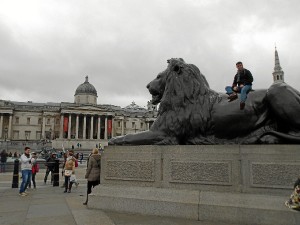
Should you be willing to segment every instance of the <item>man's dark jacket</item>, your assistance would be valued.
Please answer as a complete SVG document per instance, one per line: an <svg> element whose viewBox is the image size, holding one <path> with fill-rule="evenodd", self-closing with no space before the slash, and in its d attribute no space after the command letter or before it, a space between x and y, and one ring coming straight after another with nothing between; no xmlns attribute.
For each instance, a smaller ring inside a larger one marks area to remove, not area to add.
<svg viewBox="0 0 300 225"><path fill-rule="evenodd" d="M244 68L243 71L239 72L235 75L232 87L234 87L238 85L238 86L242 84L245 85L252 85L253 79L253 77L250 71Z"/></svg>

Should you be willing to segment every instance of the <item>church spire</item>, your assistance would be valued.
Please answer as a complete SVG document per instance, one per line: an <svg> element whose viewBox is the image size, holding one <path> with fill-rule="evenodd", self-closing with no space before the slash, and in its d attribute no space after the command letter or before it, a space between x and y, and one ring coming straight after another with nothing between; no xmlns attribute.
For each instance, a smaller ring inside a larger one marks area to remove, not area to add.
<svg viewBox="0 0 300 225"><path fill-rule="evenodd" d="M275 63L274 70L272 74L273 74L273 81L276 82L284 82L284 73L281 68L278 54L277 48L275 45Z"/></svg>

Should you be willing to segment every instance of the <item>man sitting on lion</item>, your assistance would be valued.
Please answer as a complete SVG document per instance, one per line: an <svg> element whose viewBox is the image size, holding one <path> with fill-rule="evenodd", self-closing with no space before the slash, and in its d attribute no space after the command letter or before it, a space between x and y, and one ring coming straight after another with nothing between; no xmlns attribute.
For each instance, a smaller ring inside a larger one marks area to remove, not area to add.
<svg viewBox="0 0 300 225"><path fill-rule="evenodd" d="M240 108L242 111L245 107L245 102L247 98L248 93L252 88L253 77L250 71L244 68L242 62L237 62L236 64L237 72L234 78L232 86L228 86L225 88L226 92L229 96L229 98L228 96L229 102L236 100L238 98L237 93L241 93L240 98Z"/></svg>

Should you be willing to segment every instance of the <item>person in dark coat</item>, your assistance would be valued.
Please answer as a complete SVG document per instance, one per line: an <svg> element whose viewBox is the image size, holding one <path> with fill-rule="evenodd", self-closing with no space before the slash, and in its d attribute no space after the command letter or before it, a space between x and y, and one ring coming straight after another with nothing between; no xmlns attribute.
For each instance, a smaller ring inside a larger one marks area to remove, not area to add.
<svg viewBox="0 0 300 225"><path fill-rule="evenodd" d="M94 187L100 184L101 163L101 155L99 154L99 150L96 148L94 148L88 160L87 168L85 177L87 180L87 194L86 201L82 204L87 205L88 201L88 196L92 191L92 187Z"/></svg>
<svg viewBox="0 0 300 225"><path fill-rule="evenodd" d="M6 169L6 165L8 154L6 151L7 150L2 150L2 152L0 154L1 158L1 162L0 171L2 173L4 173Z"/></svg>
<svg viewBox="0 0 300 225"><path fill-rule="evenodd" d="M55 164L56 157L56 153L52 153L50 157L46 160L46 171L44 179L44 183L46 184L49 173L51 173L51 185L53 182L53 176Z"/></svg>

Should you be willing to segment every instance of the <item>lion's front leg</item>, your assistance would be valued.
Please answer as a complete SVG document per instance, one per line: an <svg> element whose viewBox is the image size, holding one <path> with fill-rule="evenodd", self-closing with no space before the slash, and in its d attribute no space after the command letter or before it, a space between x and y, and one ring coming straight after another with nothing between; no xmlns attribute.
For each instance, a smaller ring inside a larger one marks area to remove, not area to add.
<svg viewBox="0 0 300 225"><path fill-rule="evenodd" d="M110 145L150 145L161 144L159 143L166 139L166 137L165 133L157 131L145 131L143 132L142 132L134 134L130 134L123 136L111 138L108 143Z"/></svg>

